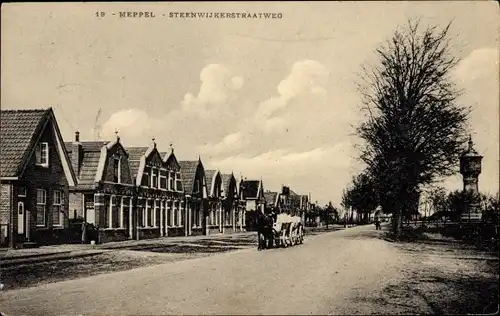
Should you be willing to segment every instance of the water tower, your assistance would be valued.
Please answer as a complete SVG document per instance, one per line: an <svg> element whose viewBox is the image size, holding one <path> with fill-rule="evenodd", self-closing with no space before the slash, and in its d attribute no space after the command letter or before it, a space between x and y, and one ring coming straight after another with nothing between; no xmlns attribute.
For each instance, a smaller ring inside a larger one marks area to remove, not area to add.
<svg viewBox="0 0 500 316"><path fill-rule="evenodd" d="M479 155L477 151L474 148L474 144L470 135L467 149L460 158L460 172L463 177L463 189L464 193L468 192L473 196L477 196L479 192L478 187L478 179L481 172L481 164L483 156ZM461 219L466 221L475 220L481 220L481 211L479 201L471 201L464 206L463 212L461 215Z"/></svg>

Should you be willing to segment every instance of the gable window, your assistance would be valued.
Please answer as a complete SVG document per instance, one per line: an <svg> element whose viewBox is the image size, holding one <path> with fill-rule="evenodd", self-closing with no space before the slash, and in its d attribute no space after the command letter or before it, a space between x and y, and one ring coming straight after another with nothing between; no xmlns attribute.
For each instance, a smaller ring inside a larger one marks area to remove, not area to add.
<svg viewBox="0 0 500 316"><path fill-rule="evenodd" d="M167 178L166 171L164 170L160 170L160 172L159 177L160 181L159 185L160 189L167 189L167 183L166 176Z"/></svg>
<svg viewBox="0 0 500 316"><path fill-rule="evenodd" d="M175 191L174 183L174 179L173 172L169 172L169 190L173 191L174 189Z"/></svg>
<svg viewBox="0 0 500 316"><path fill-rule="evenodd" d="M176 191L180 191L184 190L182 188L182 182L180 172L177 172L176 175Z"/></svg>
<svg viewBox="0 0 500 316"><path fill-rule="evenodd" d="M200 191L200 182L199 180L195 180L194 192L192 193L199 193Z"/></svg>
<svg viewBox="0 0 500 316"><path fill-rule="evenodd" d="M44 167L48 167L49 161L49 149L48 142L41 142L37 144L36 151L36 165Z"/></svg>
<svg viewBox="0 0 500 316"><path fill-rule="evenodd" d="M46 190L44 189L37 189L37 220L36 222L37 226L41 226L42 227L46 226Z"/></svg>
<svg viewBox="0 0 500 316"><path fill-rule="evenodd" d="M54 190L53 193L54 194L53 199L52 207L53 213L52 212L53 224L55 226L62 226L63 224L63 215L64 215L62 211L63 198L62 191L60 190Z"/></svg>
<svg viewBox="0 0 500 316"><path fill-rule="evenodd" d="M117 157L113 159L113 178L114 176L113 182L117 183L121 183L121 159Z"/></svg>
<svg viewBox="0 0 500 316"><path fill-rule="evenodd" d="M151 187L153 188L157 188L158 186L158 181L157 172L159 172L155 169L152 169L151 172Z"/></svg>
<svg viewBox="0 0 500 316"><path fill-rule="evenodd" d="M149 168L145 168L143 174L142 182L141 185L144 186L149 186L150 184L150 175L149 177L151 170Z"/></svg>
<svg viewBox="0 0 500 316"><path fill-rule="evenodd" d="M18 188L18 197L26 197L26 187L24 186L22 186Z"/></svg>

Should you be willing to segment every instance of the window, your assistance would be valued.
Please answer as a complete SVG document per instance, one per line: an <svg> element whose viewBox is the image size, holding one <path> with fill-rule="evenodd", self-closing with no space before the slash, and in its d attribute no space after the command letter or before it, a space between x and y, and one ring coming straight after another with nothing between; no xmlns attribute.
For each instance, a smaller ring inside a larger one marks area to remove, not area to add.
<svg viewBox="0 0 500 316"><path fill-rule="evenodd" d="M114 177L113 182L117 183L121 183L121 159L119 158L114 158L113 163L113 175Z"/></svg>
<svg viewBox="0 0 500 316"><path fill-rule="evenodd" d="M171 227L173 222L172 217L171 206L171 202L169 201L166 202L167 214L167 226L170 227Z"/></svg>
<svg viewBox="0 0 500 316"><path fill-rule="evenodd" d="M169 190L173 190L171 191L175 190L174 183L174 179L173 172L169 172Z"/></svg>
<svg viewBox="0 0 500 316"><path fill-rule="evenodd" d="M120 223L119 227L121 228L125 228L128 218L128 202L124 197L121 198L120 209Z"/></svg>
<svg viewBox="0 0 500 316"><path fill-rule="evenodd" d="M121 207L121 198L119 197L113 196L112 199L112 224L113 228L117 228L120 227L121 219L120 215Z"/></svg>
<svg viewBox="0 0 500 316"><path fill-rule="evenodd" d="M18 188L18 197L26 197L26 187L24 186L22 186Z"/></svg>
<svg viewBox="0 0 500 316"><path fill-rule="evenodd" d="M160 189L167 189L167 172L164 170L160 170L160 176L159 174L160 182Z"/></svg>
<svg viewBox="0 0 500 316"><path fill-rule="evenodd" d="M113 226L113 214L114 200L115 200L113 196L110 196L108 210L108 228L112 228Z"/></svg>
<svg viewBox="0 0 500 316"><path fill-rule="evenodd" d="M46 142L41 142L37 145L36 150L36 165L42 166L44 167L48 167L49 161L49 150L48 143Z"/></svg>
<svg viewBox="0 0 500 316"><path fill-rule="evenodd" d="M156 227L158 226L157 220L158 214L159 216L159 213L161 218L161 214L160 205L161 201L157 200L155 200L155 209L153 219L153 226Z"/></svg>
<svg viewBox="0 0 500 316"><path fill-rule="evenodd" d="M176 191L180 191L184 190L182 188L182 183L180 174L179 171L176 175Z"/></svg>
<svg viewBox="0 0 500 316"><path fill-rule="evenodd" d="M62 202L62 191L58 190L54 190L53 209L53 225L56 226L62 226L63 224L63 213L61 208L63 203Z"/></svg>
<svg viewBox="0 0 500 316"><path fill-rule="evenodd" d="M176 207L176 203L174 202L173 201L172 208L173 209L171 209L174 216L173 221L173 225L175 226L179 226L179 218L178 214L179 215Z"/></svg>
<svg viewBox="0 0 500 316"><path fill-rule="evenodd" d="M200 181L198 180L195 181L194 192L192 193L199 193L200 191Z"/></svg>
<svg viewBox="0 0 500 316"><path fill-rule="evenodd" d="M156 169L152 169L151 172L151 187L153 188L157 188L158 186L158 182L157 171Z"/></svg>
<svg viewBox="0 0 500 316"><path fill-rule="evenodd" d="M185 222L185 212L183 206L184 206L182 202L179 202L179 210L180 216L179 214L180 220L180 226L183 226Z"/></svg>
<svg viewBox="0 0 500 316"><path fill-rule="evenodd" d="M37 223L36 221L37 226L42 226L42 227L46 226L46 190L44 189L37 189Z"/></svg>

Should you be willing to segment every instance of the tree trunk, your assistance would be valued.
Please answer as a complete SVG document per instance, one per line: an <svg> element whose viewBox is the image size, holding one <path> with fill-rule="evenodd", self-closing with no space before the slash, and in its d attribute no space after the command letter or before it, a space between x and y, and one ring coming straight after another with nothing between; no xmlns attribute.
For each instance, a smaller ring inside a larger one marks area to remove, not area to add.
<svg viewBox="0 0 500 316"><path fill-rule="evenodd" d="M392 228L393 232L396 237L399 237L401 232L402 217L401 210L399 210L394 212L393 211Z"/></svg>

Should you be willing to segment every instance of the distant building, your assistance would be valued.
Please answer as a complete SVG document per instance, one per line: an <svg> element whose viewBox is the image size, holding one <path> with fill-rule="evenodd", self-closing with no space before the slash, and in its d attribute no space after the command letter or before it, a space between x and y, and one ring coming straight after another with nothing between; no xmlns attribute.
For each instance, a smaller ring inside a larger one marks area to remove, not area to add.
<svg viewBox="0 0 500 316"><path fill-rule="evenodd" d="M240 181L240 201L244 206L244 210L242 216L242 226L246 228L247 231L251 231L256 230L256 219L257 213L255 212L260 212L264 213L265 209L265 201L264 190L262 180L245 180Z"/></svg>

